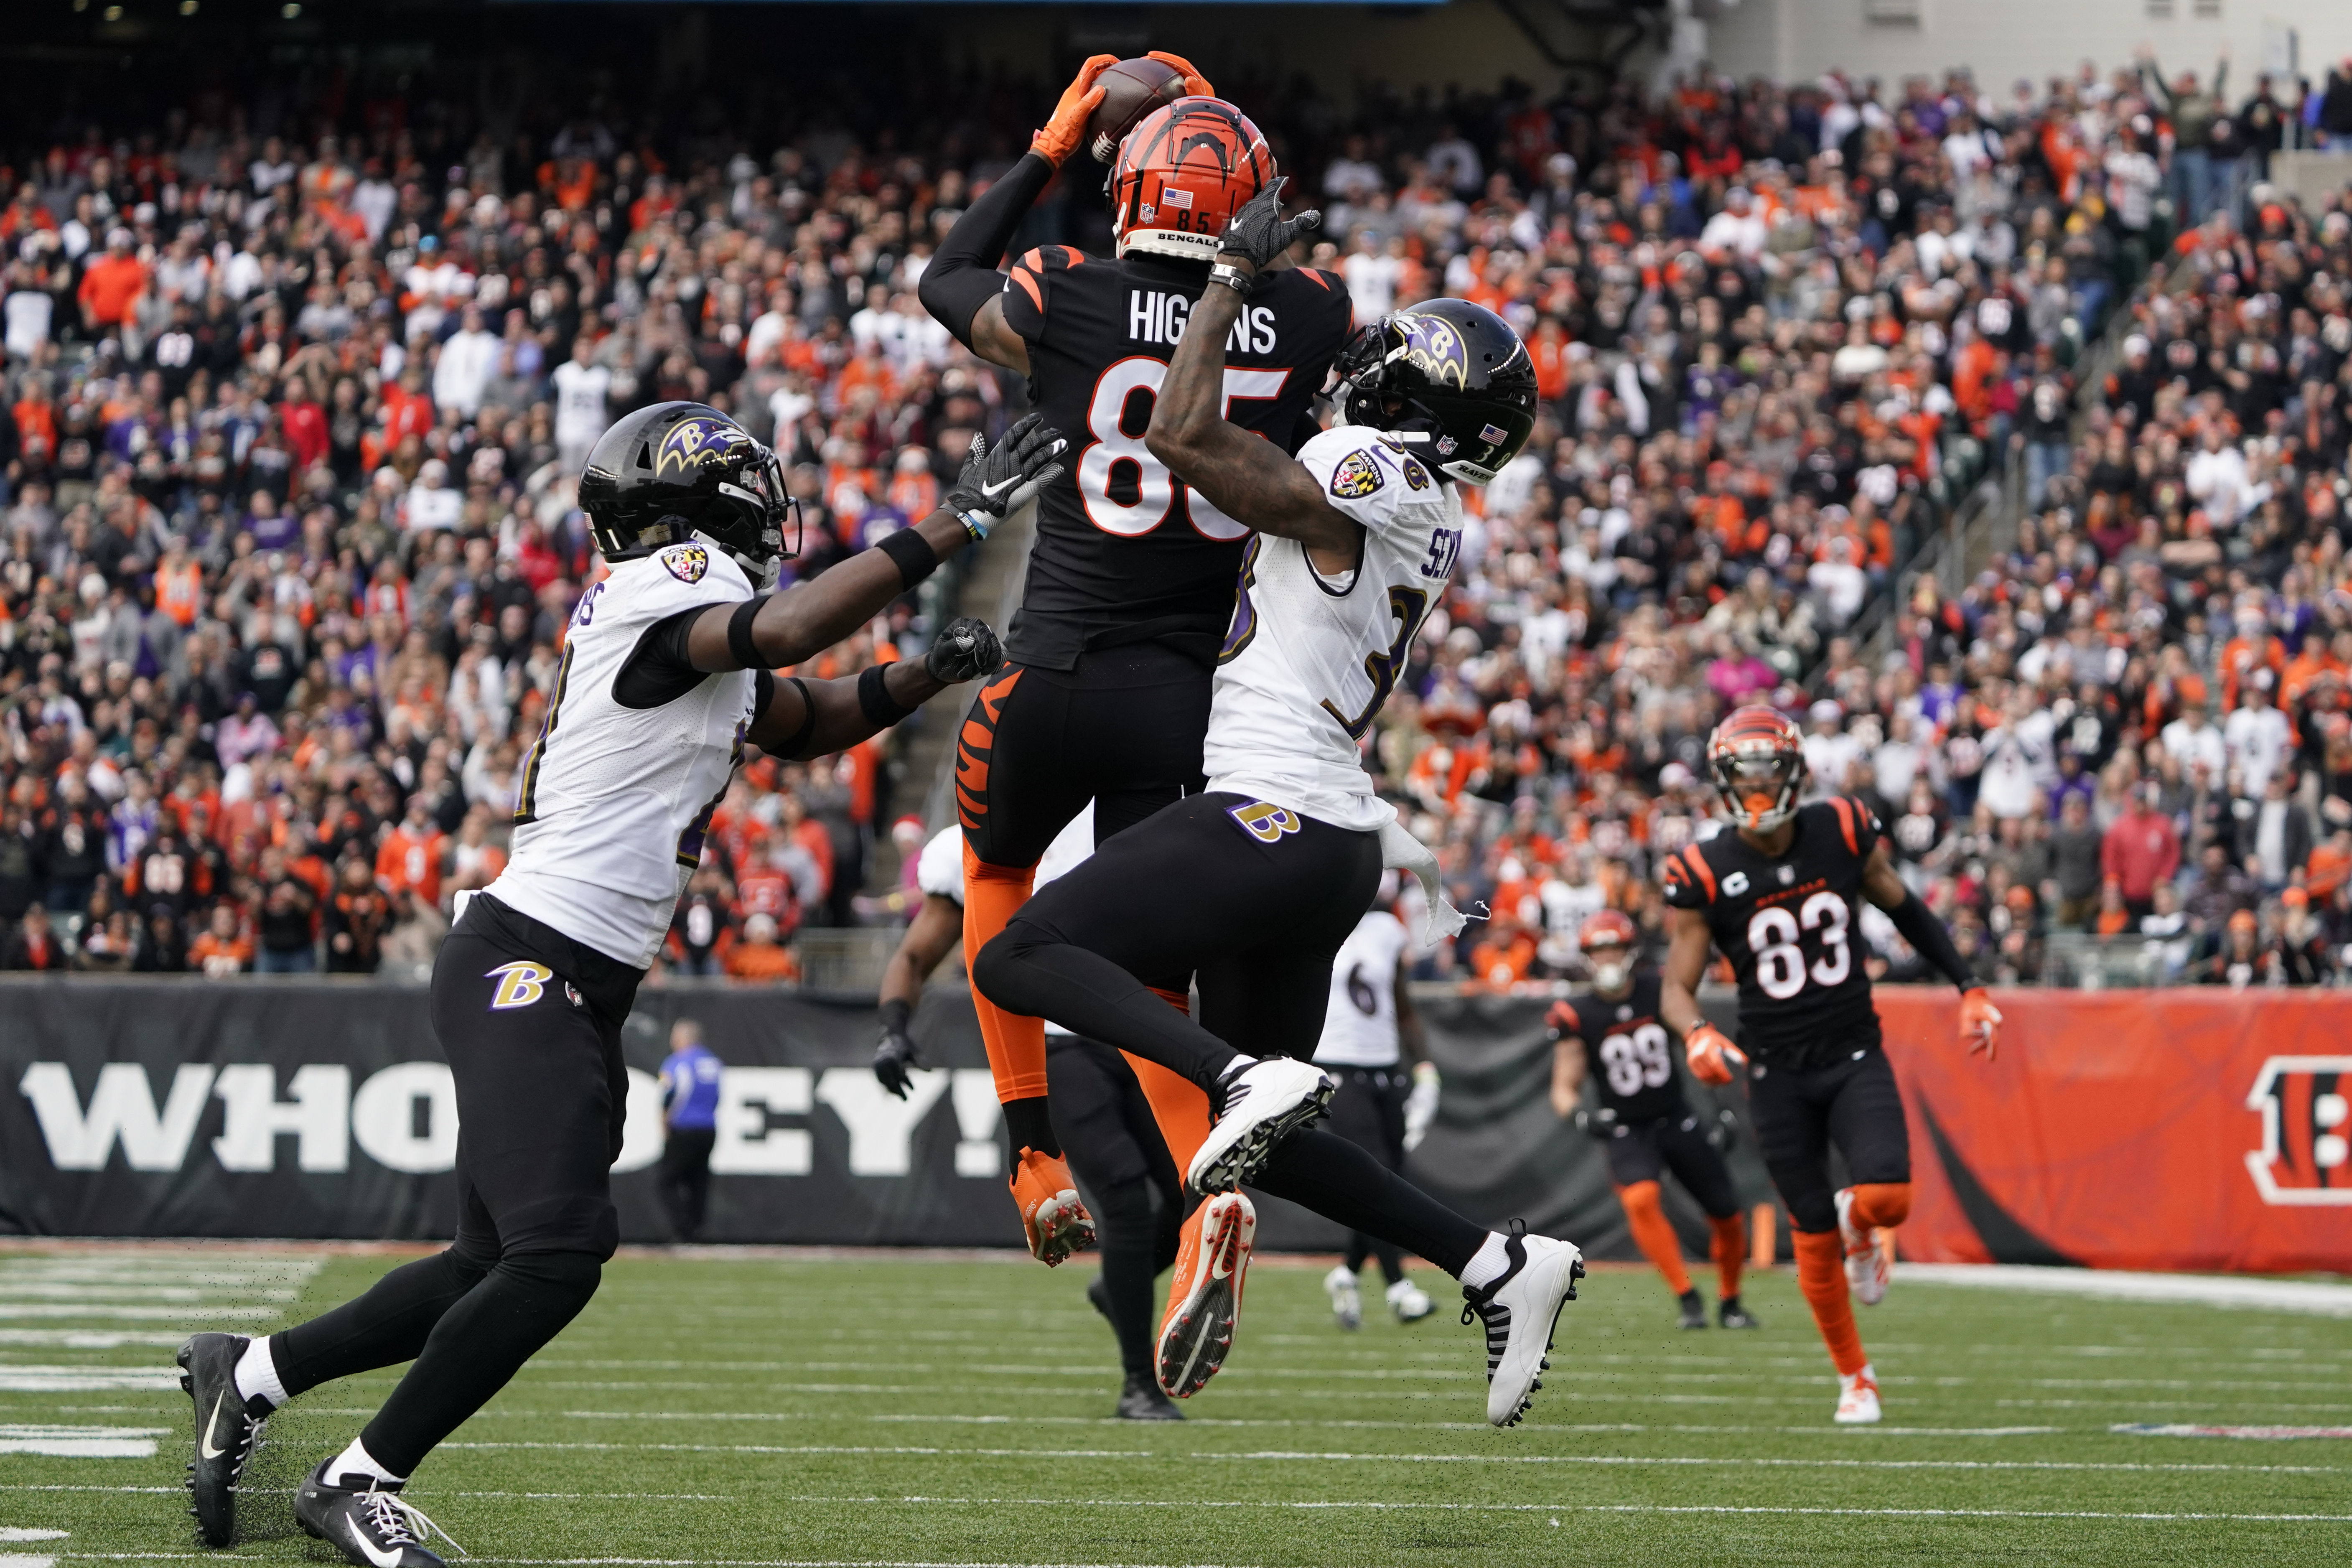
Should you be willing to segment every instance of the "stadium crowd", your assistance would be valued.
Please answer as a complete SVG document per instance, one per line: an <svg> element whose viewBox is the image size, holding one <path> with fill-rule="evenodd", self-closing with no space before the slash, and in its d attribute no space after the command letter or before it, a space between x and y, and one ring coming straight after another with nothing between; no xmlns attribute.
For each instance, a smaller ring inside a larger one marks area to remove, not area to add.
<svg viewBox="0 0 2352 1568"><path fill-rule="evenodd" d="M1898 855L1990 978L2042 979L2065 931L2156 942L2163 973L2301 982L2334 976L2352 931L2352 607L2341 563L2352 219L2250 198L2287 110L2261 88L2243 110L2149 63L1995 95L1970 81L1731 83L1412 98L1375 90L1343 110L1302 83L1224 83L1327 214L1315 261L1344 275L1360 318L1442 292L1505 312L1534 351L1547 412L1526 455L1482 494L1454 581L1367 755L1486 921L1420 970L1501 986L1577 975L1573 932L1602 903L1663 929L1650 864L1704 828L1706 732L1728 705L1757 698L1806 712L1816 781L1874 798ZM587 448L619 412L676 396L725 406L782 453L806 520L805 575L928 510L971 442L1019 409L1023 386L971 359L914 299L931 245L1052 99L998 80L962 123L926 142L818 112L770 153L589 114L497 136L454 113L249 122L217 100L149 126L72 128L0 170L0 326L6 353L0 555L0 963L17 969L361 972L429 962L456 892L497 874L519 757L541 721L570 606L598 570L572 499ZM728 794L673 933L678 972L789 979L793 933L888 907L859 897L894 805L884 744L806 765L753 764ZM2007 556L1956 599L1903 570L1971 483L2014 462L2027 509ZM1066 174L1015 244L1108 242L1084 177ZM838 674L919 647L928 627L911 598L820 661ZM2118 307L2136 331L2084 415L2076 375ZM1881 962L1900 978L1910 955L1866 918Z"/></svg>

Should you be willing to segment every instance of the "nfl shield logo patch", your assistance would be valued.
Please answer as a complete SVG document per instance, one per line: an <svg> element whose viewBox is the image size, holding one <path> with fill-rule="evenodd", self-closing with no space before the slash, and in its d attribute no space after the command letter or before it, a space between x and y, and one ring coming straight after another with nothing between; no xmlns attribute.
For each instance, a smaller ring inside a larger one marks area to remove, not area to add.
<svg viewBox="0 0 2352 1568"><path fill-rule="evenodd" d="M1349 454L1334 469L1329 488L1333 496L1344 499L1360 499L1377 491L1385 481L1378 465L1368 452L1360 450Z"/></svg>
<svg viewBox="0 0 2352 1568"><path fill-rule="evenodd" d="M708 572L709 560L707 549L699 544L685 544L672 547L663 552L660 558L667 570L682 583L691 584L699 582Z"/></svg>

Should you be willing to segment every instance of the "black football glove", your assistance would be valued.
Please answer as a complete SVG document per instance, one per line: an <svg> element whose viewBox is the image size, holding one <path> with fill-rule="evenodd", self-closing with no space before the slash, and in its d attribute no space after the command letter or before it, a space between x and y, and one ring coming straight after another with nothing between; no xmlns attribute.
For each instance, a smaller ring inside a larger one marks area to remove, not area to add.
<svg viewBox="0 0 2352 1568"><path fill-rule="evenodd" d="M984 539L992 529L1066 470L1056 459L1067 446L1054 429L1044 425L1040 415L1033 412L1015 423L994 447L976 437L955 485L948 491L943 503L957 515L974 539Z"/></svg>
<svg viewBox="0 0 2352 1568"><path fill-rule="evenodd" d="M959 684L992 672L1004 662L1001 641L992 627L984 621L971 617L957 617L944 627L923 659L926 672L947 685Z"/></svg>
<svg viewBox="0 0 2352 1568"><path fill-rule="evenodd" d="M1281 214L1281 195L1288 177L1280 175L1243 205L1230 219L1220 247L1220 259L1246 264L1255 271L1262 271L1297 240L1320 229L1321 212L1311 208L1286 220Z"/></svg>
<svg viewBox="0 0 2352 1568"><path fill-rule="evenodd" d="M903 1100L907 1099L911 1084L910 1070L921 1065L917 1045L904 1030L887 1022L882 1026L878 1046L873 1060L873 1069L878 1081L885 1089Z"/></svg>

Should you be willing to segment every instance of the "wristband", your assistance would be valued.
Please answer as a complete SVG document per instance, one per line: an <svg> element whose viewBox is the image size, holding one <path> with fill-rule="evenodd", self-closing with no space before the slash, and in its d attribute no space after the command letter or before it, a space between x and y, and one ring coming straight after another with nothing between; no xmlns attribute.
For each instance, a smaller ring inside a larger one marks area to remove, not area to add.
<svg viewBox="0 0 2352 1568"><path fill-rule="evenodd" d="M902 591L911 589L931 574L939 563L937 552L914 528L895 531L881 540L876 547L897 565L900 574Z"/></svg>
<svg viewBox="0 0 2352 1568"><path fill-rule="evenodd" d="M1232 265L1220 260L1213 265L1208 275L1210 282L1223 284L1242 294L1247 294L1253 286L1253 277Z"/></svg>
<svg viewBox="0 0 2352 1568"><path fill-rule="evenodd" d="M860 674L857 684L857 696L861 710L866 719L878 729L892 726L913 713L915 709L898 705L887 693L885 679L888 665L873 665Z"/></svg>
<svg viewBox="0 0 2352 1568"><path fill-rule="evenodd" d="M758 652L752 635L752 624L761 607L771 595L759 595L740 603L730 616L727 629L729 650L738 668L750 669L766 668L766 661Z"/></svg>

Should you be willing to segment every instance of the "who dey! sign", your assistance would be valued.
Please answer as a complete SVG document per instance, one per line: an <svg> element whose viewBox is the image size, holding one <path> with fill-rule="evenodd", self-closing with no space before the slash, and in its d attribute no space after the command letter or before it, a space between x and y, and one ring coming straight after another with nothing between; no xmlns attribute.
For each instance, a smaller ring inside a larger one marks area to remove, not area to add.
<svg viewBox="0 0 2352 1568"><path fill-rule="evenodd" d="M34 982L0 986L0 1233L433 1238L451 1234L458 1119L448 1068L437 1058L422 988L316 984ZM719 1175L792 1180L717 1183L707 1235L712 1239L950 1245L1019 1238L1006 1198L996 1098L968 1008L935 996L919 1021L930 1061L903 1101L884 1092L870 1071L875 1015L767 992L646 991L625 1036L630 1097L614 1192L627 1238L667 1239L653 1174L663 1142L656 1071L673 1019L694 1016L726 1065L711 1165Z"/></svg>

